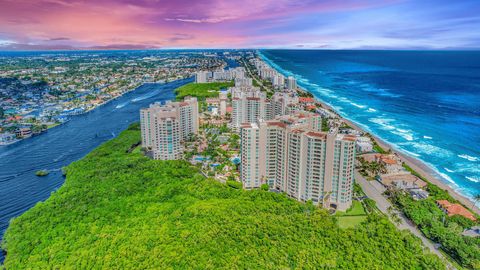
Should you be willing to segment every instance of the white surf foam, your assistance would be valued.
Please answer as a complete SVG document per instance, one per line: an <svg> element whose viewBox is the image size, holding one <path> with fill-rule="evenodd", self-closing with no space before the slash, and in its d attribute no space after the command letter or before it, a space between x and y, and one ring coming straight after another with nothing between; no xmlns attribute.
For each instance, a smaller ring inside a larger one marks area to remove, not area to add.
<svg viewBox="0 0 480 270"><path fill-rule="evenodd" d="M470 162L462 162L457 165L458 169L457 170L458 172L474 174L479 174L480 176L480 166L477 165Z"/></svg>
<svg viewBox="0 0 480 270"><path fill-rule="evenodd" d="M397 98L402 97L402 95L389 93L387 92L382 92L384 93L379 93L378 95L386 97Z"/></svg>
<svg viewBox="0 0 480 270"><path fill-rule="evenodd" d="M342 107L338 106L330 106L333 108L337 111L341 111L344 109Z"/></svg>
<svg viewBox="0 0 480 270"><path fill-rule="evenodd" d="M403 138L408 141L413 141L414 139L413 135L408 133L402 132L397 129L395 130L390 131L391 133L399 136Z"/></svg>
<svg viewBox="0 0 480 270"><path fill-rule="evenodd" d="M447 158L452 156L454 154L450 151L437 146L425 143L419 142L410 142L403 145L409 145L413 147L418 152L438 157L439 158Z"/></svg>
<svg viewBox="0 0 480 270"><path fill-rule="evenodd" d="M466 154L460 154L462 155L458 155L458 157L474 162L474 161L478 161L479 159L478 157L474 157Z"/></svg>
<svg viewBox="0 0 480 270"><path fill-rule="evenodd" d="M356 104L358 103L351 102L351 106L352 105L358 108L362 109L368 107L366 105Z"/></svg>
<svg viewBox="0 0 480 270"><path fill-rule="evenodd" d="M446 180L451 183L456 185L456 184L451 177L444 173L438 172L439 175Z"/></svg>
<svg viewBox="0 0 480 270"><path fill-rule="evenodd" d="M367 112L377 112L377 110L372 108L368 108Z"/></svg>
<svg viewBox="0 0 480 270"><path fill-rule="evenodd" d="M403 149L399 150L411 156L418 157L420 157L420 155L416 153L414 153L410 151Z"/></svg>
<svg viewBox="0 0 480 270"><path fill-rule="evenodd" d="M480 177L472 177L466 176L464 177L470 181L477 183L480 183Z"/></svg>
<svg viewBox="0 0 480 270"><path fill-rule="evenodd" d="M382 129L387 130L393 130L397 128L389 123L396 121L394 119L382 118L370 118L369 121L376 124L380 125Z"/></svg>
<svg viewBox="0 0 480 270"><path fill-rule="evenodd" d="M450 173L453 173L454 171L445 167L444 168L445 170Z"/></svg>
<svg viewBox="0 0 480 270"><path fill-rule="evenodd" d="M387 89L375 87L368 84L360 84L361 89L366 92L370 92L375 94L379 96L389 97L396 98L403 96L399 94L394 94L392 93Z"/></svg>

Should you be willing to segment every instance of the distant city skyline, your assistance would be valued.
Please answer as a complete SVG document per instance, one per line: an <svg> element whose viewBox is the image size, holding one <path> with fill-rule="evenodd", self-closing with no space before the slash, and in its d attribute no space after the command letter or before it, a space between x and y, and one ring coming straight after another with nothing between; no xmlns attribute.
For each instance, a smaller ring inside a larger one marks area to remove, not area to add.
<svg viewBox="0 0 480 270"><path fill-rule="evenodd" d="M38 0L0 0L0 50L105 49L186 48L282 48L335 49L480 49L480 14L480 2L476 0L450 1L443 0L409 1L398 0L376 1L337 1L247 0L241 2L216 0L208 1L100 0L96 1Z"/></svg>

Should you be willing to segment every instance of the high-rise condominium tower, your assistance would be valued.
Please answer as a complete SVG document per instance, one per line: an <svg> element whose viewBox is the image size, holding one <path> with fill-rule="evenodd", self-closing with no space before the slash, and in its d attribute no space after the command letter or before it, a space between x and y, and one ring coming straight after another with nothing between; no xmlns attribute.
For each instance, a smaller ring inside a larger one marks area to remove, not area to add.
<svg viewBox="0 0 480 270"><path fill-rule="evenodd" d="M355 140L354 136L339 135L335 132L321 132L321 118L318 114L302 113L278 117L274 120L242 124L241 129L241 160L240 177L245 188L256 188L265 183L274 189L285 192L290 196L301 201L311 200L314 204L322 204L326 206L334 206L341 211L350 208L352 198L355 150Z"/></svg>
<svg viewBox="0 0 480 270"><path fill-rule="evenodd" d="M192 134L197 132L199 127L198 108L198 103L196 98L186 97L183 102L167 102L164 106L157 103L152 104L149 108L141 109L140 116L142 139L142 147L146 148L150 153L154 159L169 160L178 159L182 157L183 149L181 142L187 139Z"/></svg>

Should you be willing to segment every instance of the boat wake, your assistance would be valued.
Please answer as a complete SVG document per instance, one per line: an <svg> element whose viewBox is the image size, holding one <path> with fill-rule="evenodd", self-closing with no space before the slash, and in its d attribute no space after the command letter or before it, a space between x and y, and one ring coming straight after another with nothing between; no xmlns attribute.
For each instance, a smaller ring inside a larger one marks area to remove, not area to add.
<svg viewBox="0 0 480 270"><path fill-rule="evenodd" d="M125 103L120 104L115 107L117 109L119 109L125 107L127 105L128 105L129 102L125 102Z"/></svg>

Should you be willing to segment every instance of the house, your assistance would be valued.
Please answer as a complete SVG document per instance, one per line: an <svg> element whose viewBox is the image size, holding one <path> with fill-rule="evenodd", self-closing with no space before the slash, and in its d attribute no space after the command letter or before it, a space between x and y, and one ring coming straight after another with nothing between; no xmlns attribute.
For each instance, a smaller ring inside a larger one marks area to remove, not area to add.
<svg viewBox="0 0 480 270"><path fill-rule="evenodd" d="M0 145L6 145L11 143L15 141L16 137L15 134L9 133L3 133L1 134L0 135Z"/></svg>
<svg viewBox="0 0 480 270"><path fill-rule="evenodd" d="M378 179L384 186L389 187L394 187L398 189L405 190L411 189L414 188L424 188L427 184L426 182L413 175L408 172L400 172L402 173L386 174L380 175Z"/></svg>
<svg viewBox="0 0 480 270"><path fill-rule="evenodd" d="M30 128L28 127L19 127L15 132L16 136L19 138L28 138L32 136L32 132Z"/></svg>
<svg viewBox="0 0 480 270"><path fill-rule="evenodd" d="M299 97L299 102L304 103L311 103L315 102L314 98L308 97Z"/></svg>
<svg viewBox="0 0 480 270"><path fill-rule="evenodd" d="M14 122L22 120L23 118L24 117L18 115L16 116L11 116L7 118L7 122Z"/></svg>
<svg viewBox="0 0 480 270"><path fill-rule="evenodd" d="M464 230L462 234L463 236L474 237L479 237L480 235L480 226L475 226L469 229Z"/></svg>
<svg viewBox="0 0 480 270"><path fill-rule="evenodd" d="M439 208L449 216L458 215L462 216L473 221L477 221L474 215L469 211L461 205L457 203L450 203L449 201L445 200L437 200L436 203Z"/></svg>
<svg viewBox="0 0 480 270"><path fill-rule="evenodd" d="M381 160L380 158L380 163L384 164L387 172L389 174L401 173L404 172L404 168L403 167L395 158L391 157L393 155L389 155L387 156L382 156Z"/></svg>
<svg viewBox="0 0 480 270"><path fill-rule="evenodd" d="M358 153L365 153L372 152L373 150L373 145L369 137L358 137L356 143L356 148Z"/></svg>
<svg viewBox="0 0 480 270"><path fill-rule="evenodd" d="M381 164L385 166L386 172L388 174L396 174L405 173L405 170L401 164L401 163L396 155L392 154L384 155L386 154L366 154L362 156L366 162L376 162Z"/></svg>
<svg viewBox="0 0 480 270"><path fill-rule="evenodd" d="M414 188L409 190L408 191L410 195L414 200L418 200L427 199L429 195L430 194L426 191L418 188Z"/></svg>

